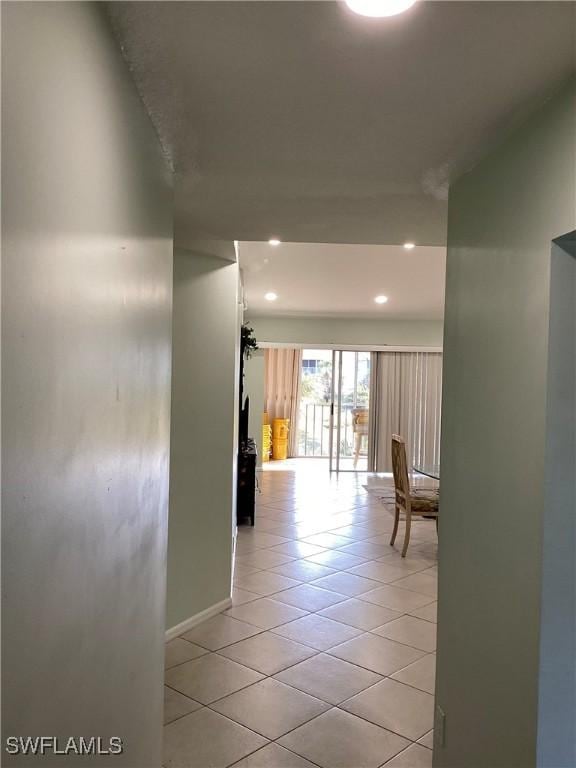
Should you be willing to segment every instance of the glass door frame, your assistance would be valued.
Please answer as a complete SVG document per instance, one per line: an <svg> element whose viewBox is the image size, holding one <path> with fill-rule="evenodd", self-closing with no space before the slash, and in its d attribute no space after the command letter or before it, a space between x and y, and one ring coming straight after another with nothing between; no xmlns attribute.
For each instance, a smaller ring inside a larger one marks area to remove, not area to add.
<svg viewBox="0 0 576 768"><path fill-rule="evenodd" d="M342 350L334 349L332 352L332 371L331 394L330 420L329 461L329 472L340 473L340 450L339 450L341 434L341 411L342 389ZM334 465L334 436L335 402L336 390L338 399L337 412L338 414L336 432L337 432L336 439L335 466ZM338 366L338 386L336 389L336 366Z"/></svg>
<svg viewBox="0 0 576 768"><path fill-rule="evenodd" d="M369 471L368 467L364 469L343 469L340 465L341 452L342 408L343 373L343 352L350 352L355 355L354 364L354 400L356 401L358 369L358 354L368 350L333 348L332 353L332 370L329 437L329 472L337 474L341 472L352 473ZM368 408L369 414L372 403L371 392L369 392ZM334 446L334 438L336 432L336 446Z"/></svg>

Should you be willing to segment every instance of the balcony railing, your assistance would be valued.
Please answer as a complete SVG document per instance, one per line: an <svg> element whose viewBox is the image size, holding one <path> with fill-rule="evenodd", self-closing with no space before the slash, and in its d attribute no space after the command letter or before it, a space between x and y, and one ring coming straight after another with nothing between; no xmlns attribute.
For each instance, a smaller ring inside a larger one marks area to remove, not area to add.
<svg viewBox="0 0 576 768"><path fill-rule="evenodd" d="M305 457L329 457L330 443L330 404L301 404L299 418L298 455ZM340 432L340 457L352 457L354 452L354 435L352 423L352 405L343 405ZM334 444L337 439L337 432L335 423L334 434Z"/></svg>

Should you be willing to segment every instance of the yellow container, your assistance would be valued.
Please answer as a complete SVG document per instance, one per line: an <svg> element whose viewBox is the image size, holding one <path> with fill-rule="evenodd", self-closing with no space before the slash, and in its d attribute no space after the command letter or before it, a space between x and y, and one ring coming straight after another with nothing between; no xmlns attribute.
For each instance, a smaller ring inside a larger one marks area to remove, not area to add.
<svg viewBox="0 0 576 768"><path fill-rule="evenodd" d="M269 425L269 417L268 412L263 412L263 425Z"/></svg>
<svg viewBox="0 0 576 768"><path fill-rule="evenodd" d="M273 439L287 440L288 436L289 428L289 419L274 419L272 423L272 427Z"/></svg>
<svg viewBox="0 0 576 768"><path fill-rule="evenodd" d="M268 424L263 424L262 429L262 458L263 462L267 462L270 460L272 437L272 427Z"/></svg>
<svg viewBox="0 0 576 768"><path fill-rule="evenodd" d="M273 460L283 460L287 459L288 449L288 439L273 438Z"/></svg>

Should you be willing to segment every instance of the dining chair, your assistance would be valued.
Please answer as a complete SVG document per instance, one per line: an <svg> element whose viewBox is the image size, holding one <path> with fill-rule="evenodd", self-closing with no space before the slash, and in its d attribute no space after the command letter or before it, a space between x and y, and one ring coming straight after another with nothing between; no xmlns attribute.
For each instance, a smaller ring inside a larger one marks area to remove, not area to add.
<svg viewBox="0 0 576 768"><path fill-rule="evenodd" d="M424 517L435 518L437 530L438 528L439 498L437 489L411 489L407 466L405 441L401 436L393 434L391 445L392 464L395 490L395 520L390 545L394 545L397 535L401 511L405 514L405 533L402 551L402 557L406 556L410 539L411 523L413 515Z"/></svg>
<svg viewBox="0 0 576 768"><path fill-rule="evenodd" d="M352 416L352 423L355 442L353 468L356 470L361 448L362 438L368 436L369 425L368 421L369 415L368 409L364 407L360 407L358 408L353 408L351 412Z"/></svg>

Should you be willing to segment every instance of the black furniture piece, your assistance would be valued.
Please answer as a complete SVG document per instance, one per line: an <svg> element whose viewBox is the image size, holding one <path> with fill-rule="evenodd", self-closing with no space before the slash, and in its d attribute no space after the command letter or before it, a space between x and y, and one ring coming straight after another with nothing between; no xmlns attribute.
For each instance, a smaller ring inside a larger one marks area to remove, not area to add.
<svg viewBox="0 0 576 768"><path fill-rule="evenodd" d="M245 357L250 355L250 351L257 348L253 335L253 330L243 324L240 342L239 403L238 455L237 468L237 488L236 513L237 525L249 518L252 526L254 526L255 516L256 468L257 450L254 440L248 436L250 402L247 396L244 402L244 363Z"/></svg>
<svg viewBox="0 0 576 768"><path fill-rule="evenodd" d="M238 459L237 500L237 524L241 524L245 520L249 518L252 526L254 526L255 514L256 469L257 450L253 439L249 438L244 442L242 442L239 450Z"/></svg>

